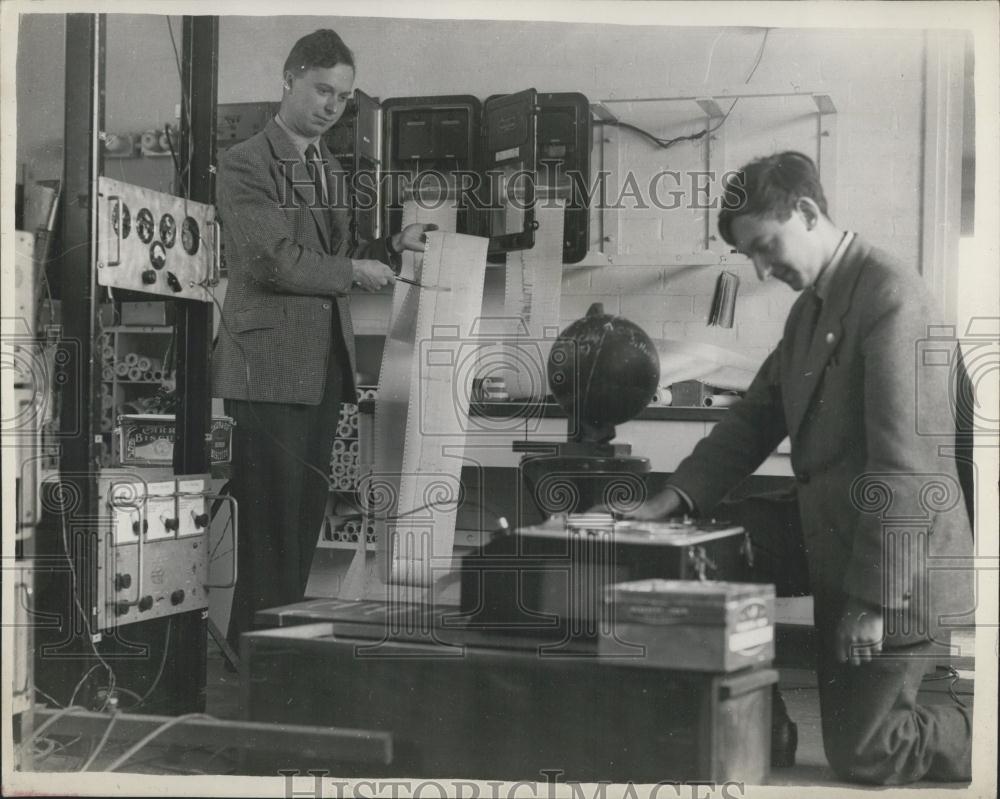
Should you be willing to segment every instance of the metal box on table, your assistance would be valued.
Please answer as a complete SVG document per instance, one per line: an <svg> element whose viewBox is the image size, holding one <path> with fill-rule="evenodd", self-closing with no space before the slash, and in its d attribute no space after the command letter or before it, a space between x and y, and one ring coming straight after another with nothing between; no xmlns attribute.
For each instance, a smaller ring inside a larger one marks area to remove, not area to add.
<svg viewBox="0 0 1000 799"><path fill-rule="evenodd" d="M727 672L770 663L774 656L774 586L766 584L651 579L605 586L605 606L614 633L599 638L599 650L602 655L622 657L640 666L714 672Z"/></svg>
<svg viewBox="0 0 1000 799"><path fill-rule="evenodd" d="M692 521L642 522L589 520L587 514L518 530L514 534L496 537L480 551L463 558L461 569L461 608L477 625L512 630L570 628L572 637L595 637L604 621L603 600L605 585L650 578L689 580L746 580L749 576L749 542L742 526Z"/></svg>

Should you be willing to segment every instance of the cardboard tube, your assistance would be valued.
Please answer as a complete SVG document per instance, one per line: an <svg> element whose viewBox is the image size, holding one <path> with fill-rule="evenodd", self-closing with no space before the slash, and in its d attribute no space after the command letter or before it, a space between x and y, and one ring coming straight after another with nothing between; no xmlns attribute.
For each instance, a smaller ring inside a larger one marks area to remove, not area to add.
<svg viewBox="0 0 1000 799"><path fill-rule="evenodd" d="M715 394L704 399L703 404L706 407L729 407L740 401L741 397L737 395L727 394Z"/></svg>

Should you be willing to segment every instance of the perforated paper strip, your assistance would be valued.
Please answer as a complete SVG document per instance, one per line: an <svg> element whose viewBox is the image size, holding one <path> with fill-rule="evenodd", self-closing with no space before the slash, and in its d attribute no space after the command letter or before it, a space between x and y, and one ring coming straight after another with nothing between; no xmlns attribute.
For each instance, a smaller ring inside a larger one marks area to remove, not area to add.
<svg viewBox="0 0 1000 799"><path fill-rule="evenodd" d="M375 463L372 483L377 536L388 559L383 577L394 583L428 586L450 568L460 487L462 456L468 420L471 372L457 370L473 325L481 312L488 240L478 237L439 232L427 234L427 248L422 258L407 258L401 275L447 291L396 284L392 317L383 360L375 417ZM442 230L454 227L454 208L430 211L409 206L404 213L404 221L436 222Z"/></svg>
<svg viewBox="0 0 1000 799"><path fill-rule="evenodd" d="M535 210L535 220L538 224L533 249L511 252L507 256L504 314L507 320L506 334L511 340L506 360L508 365L502 372L508 393L512 399L542 400L547 393L546 364L552 343L559 332L565 207L564 200L548 199L537 203Z"/></svg>

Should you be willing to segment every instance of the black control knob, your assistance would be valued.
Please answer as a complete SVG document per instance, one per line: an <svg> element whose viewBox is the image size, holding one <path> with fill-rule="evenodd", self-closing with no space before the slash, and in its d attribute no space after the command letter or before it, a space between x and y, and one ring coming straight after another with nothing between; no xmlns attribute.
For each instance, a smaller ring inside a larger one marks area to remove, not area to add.
<svg viewBox="0 0 1000 799"><path fill-rule="evenodd" d="M171 272L167 272L167 282L169 287L175 292L181 292L183 289L180 281L175 274Z"/></svg>
<svg viewBox="0 0 1000 799"><path fill-rule="evenodd" d="M153 598L150 594L141 598L138 604L138 609L143 612L147 611L151 609L153 605Z"/></svg>
<svg viewBox="0 0 1000 799"><path fill-rule="evenodd" d="M134 521L132 525L132 530L135 535L139 535L140 526L138 521ZM148 532L148 520L142 520L142 532L144 533Z"/></svg>
<svg viewBox="0 0 1000 799"><path fill-rule="evenodd" d="M194 520L195 526L198 528L207 528L209 521L209 515L206 513L195 515Z"/></svg>
<svg viewBox="0 0 1000 799"><path fill-rule="evenodd" d="M164 528L170 532L174 532L178 530L179 526L179 520L175 518L169 518L164 520Z"/></svg>
<svg viewBox="0 0 1000 799"><path fill-rule="evenodd" d="M129 588L131 584L131 574L122 574L120 573L115 576L114 584L117 591L121 591Z"/></svg>
<svg viewBox="0 0 1000 799"><path fill-rule="evenodd" d="M155 270L151 269L142 271L141 278L143 283L149 285L155 283L157 279L157 275Z"/></svg>
<svg viewBox="0 0 1000 799"><path fill-rule="evenodd" d="M129 604L123 601L116 603L115 608L116 615L120 616L128 614L129 609Z"/></svg>
<svg viewBox="0 0 1000 799"><path fill-rule="evenodd" d="M172 605L179 605L184 601L185 597L185 593L183 589L178 589L171 593L170 600Z"/></svg>

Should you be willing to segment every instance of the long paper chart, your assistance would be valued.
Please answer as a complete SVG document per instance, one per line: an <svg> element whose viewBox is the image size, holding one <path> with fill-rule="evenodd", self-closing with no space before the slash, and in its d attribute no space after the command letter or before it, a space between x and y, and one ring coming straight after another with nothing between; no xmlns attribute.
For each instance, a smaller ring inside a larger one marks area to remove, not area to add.
<svg viewBox="0 0 1000 799"><path fill-rule="evenodd" d="M538 225L533 248L507 254L507 264L504 309L508 342L505 347L504 367L497 373L503 377L510 399L543 400L547 393L546 364L551 346L559 332L565 200L550 198L536 203L535 220Z"/></svg>
<svg viewBox="0 0 1000 799"><path fill-rule="evenodd" d="M392 316L384 353L376 403L374 468L367 490L375 527L381 580L395 585L427 587L451 568L457 508L461 498L461 457L468 421L470 387L461 384L467 377L456 368L471 331L481 312L488 239L446 232L455 230L455 207L428 209L411 202L404 208L404 225L415 221L437 223L440 231L428 233L424 256L405 255L401 275L424 284L424 289L398 282L394 291Z"/></svg>

